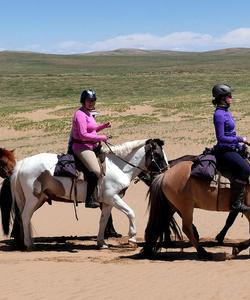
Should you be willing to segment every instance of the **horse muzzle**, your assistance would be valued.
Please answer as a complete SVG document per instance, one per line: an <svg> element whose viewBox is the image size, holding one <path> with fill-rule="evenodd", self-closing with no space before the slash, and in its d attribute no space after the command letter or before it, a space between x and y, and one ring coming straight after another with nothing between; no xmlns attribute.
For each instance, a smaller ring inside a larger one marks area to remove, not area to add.
<svg viewBox="0 0 250 300"><path fill-rule="evenodd" d="M10 170L1 166L0 169L0 177L2 177L4 179L12 175L13 174L13 170L15 169L10 169Z"/></svg>

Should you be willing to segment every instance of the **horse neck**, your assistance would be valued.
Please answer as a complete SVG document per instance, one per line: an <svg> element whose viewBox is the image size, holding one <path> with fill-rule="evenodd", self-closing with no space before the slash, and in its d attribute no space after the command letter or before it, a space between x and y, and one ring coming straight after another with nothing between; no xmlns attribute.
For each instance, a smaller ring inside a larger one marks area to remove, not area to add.
<svg viewBox="0 0 250 300"><path fill-rule="evenodd" d="M117 156L113 154L109 157L110 160L126 174L130 177L130 180L133 180L141 171L141 169L146 169L145 166L145 147L143 146L132 150L132 152L126 156L121 159Z"/></svg>

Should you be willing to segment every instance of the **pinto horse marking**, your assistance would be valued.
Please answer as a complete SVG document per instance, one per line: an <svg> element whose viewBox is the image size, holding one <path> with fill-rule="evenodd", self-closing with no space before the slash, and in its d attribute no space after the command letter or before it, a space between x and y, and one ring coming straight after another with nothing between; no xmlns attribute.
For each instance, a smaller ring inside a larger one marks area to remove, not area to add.
<svg viewBox="0 0 250 300"><path fill-rule="evenodd" d="M111 147L112 151L106 150L107 155L105 160L106 164L106 173L104 177L99 180L100 189L99 200L102 204L102 211L99 224L99 229L97 237L97 246L100 248L106 248L104 237L105 230L112 208L115 207L126 215L129 221L129 230L128 232L129 240L136 241L136 234L135 213L123 200L120 193L127 188L130 184L142 171L146 173L152 173L158 170L164 170L167 165L166 156L162 147L164 143L158 139L151 139L149 140L140 140L127 142L123 144ZM59 193L55 195L53 200L62 201L61 195L65 201L71 202L70 193L72 182L71 178L64 177L60 177L53 178L54 170L58 160L57 154L47 153L41 153L24 159L18 162L11 177L11 183L12 197L15 201L21 214L21 222L23 225L24 244L27 249L31 249L33 243L31 233L31 228L30 224L33 213L45 203L49 190L52 194ZM78 183L78 193L81 197L81 202L85 202L86 192L86 182Z"/></svg>

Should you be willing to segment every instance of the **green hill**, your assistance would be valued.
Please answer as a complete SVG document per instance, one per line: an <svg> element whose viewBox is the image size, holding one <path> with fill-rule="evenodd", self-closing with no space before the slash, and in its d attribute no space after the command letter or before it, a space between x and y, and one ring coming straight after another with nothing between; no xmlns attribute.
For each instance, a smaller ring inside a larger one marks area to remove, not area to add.
<svg viewBox="0 0 250 300"><path fill-rule="evenodd" d="M57 55L22 52L0 52L0 116L1 126L19 130L40 129L52 135L56 134L64 141L70 129L73 110L79 105L79 96L83 88L94 88L97 92L99 110L111 111L108 116L98 116L100 121L109 120L118 126L111 129L110 133L118 138L135 130L143 136L146 130L150 136L158 136L170 138L171 134L175 132L174 142L184 141L189 144L191 135L194 143L214 143L214 134L211 125L211 119L213 108L211 104L211 89L214 84L219 82L231 84L235 89L234 97L242 99L233 107L242 119L250 115L249 99L250 95L250 49L225 49L216 51L204 52L147 51L135 49L119 49L114 51L73 55ZM52 113L58 115L57 119L49 118L41 121L30 120L15 113L36 110L40 108L52 108ZM140 106L146 104L152 108L150 112L138 114L119 114L134 105ZM247 135L247 126L242 128L243 134ZM210 129L209 134L202 134L208 128ZM41 139L39 131L36 139Z"/></svg>
<svg viewBox="0 0 250 300"><path fill-rule="evenodd" d="M250 49L243 48L239 49L228 49L206 52L147 51L134 49L119 49L114 51L73 55L57 55L26 52L0 52L0 88L1 92L0 105L3 112L14 106L16 110L28 110L40 107L54 106L58 104L67 104L75 102L83 88L91 87L96 89L98 94L98 100L104 105L113 107L119 105L129 105L136 103L154 102L154 105L166 105L171 102L175 105L187 97L193 102L199 104L200 98L210 98L211 86L218 82L224 82L232 85L247 98L250 94Z"/></svg>

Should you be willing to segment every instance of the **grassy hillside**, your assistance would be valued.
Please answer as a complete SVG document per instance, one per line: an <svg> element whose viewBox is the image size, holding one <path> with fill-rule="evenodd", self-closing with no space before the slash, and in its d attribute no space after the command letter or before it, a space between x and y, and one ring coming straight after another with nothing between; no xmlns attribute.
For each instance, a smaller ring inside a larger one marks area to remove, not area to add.
<svg viewBox="0 0 250 300"><path fill-rule="evenodd" d="M234 109L241 111L245 115L250 115L248 100L250 96L250 49L229 49L217 51L198 53L193 53L162 51L148 51L121 49L112 52L94 53L83 55L50 55L34 53L6 52L0 52L0 118L2 126L23 130L33 128L41 128L48 131L63 133L69 130L72 112L78 105L79 96L82 89L91 87L97 90L99 109L108 109L113 113L109 118L120 121L128 127L132 127L138 124L150 124L159 121L159 115L166 118L178 114L182 114L186 120L192 121L206 118L206 115L210 116L213 109L211 105L211 88L215 83L222 82L232 84L235 88L235 95L242 100ZM29 122L24 119L18 119L12 114L23 111L31 111L41 108L55 107L59 104L68 108L55 112L62 117L58 120L48 120L44 122ZM147 104L152 106L156 114L140 116L125 116L121 118L116 112L124 111L134 104L140 105ZM105 119L104 115L100 120Z"/></svg>
<svg viewBox="0 0 250 300"><path fill-rule="evenodd" d="M99 98L106 103L121 102L125 100L131 102L157 100L168 102L168 98L172 96L188 96L199 97L203 95L210 96L210 88L216 82L229 82L242 92L247 91L250 73L250 49L233 49L201 53L194 53L145 51L141 54L135 54L128 51L120 52L118 56L111 53L104 55L50 55L30 53L6 52L0 52L0 72L1 106L7 100L16 104L28 100L33 100L34 105L52 104L55 99L65 102L78 97L82 88L92 86L98 91Z"/></svg>

